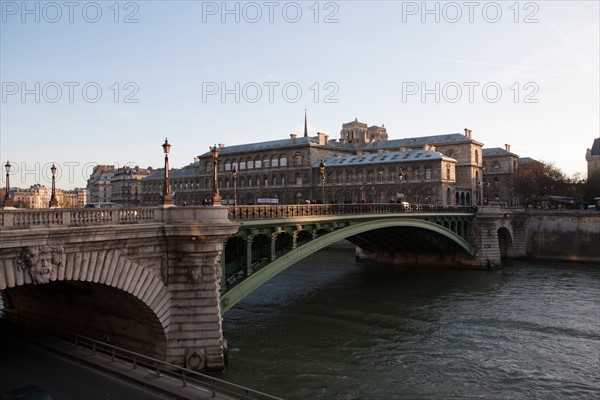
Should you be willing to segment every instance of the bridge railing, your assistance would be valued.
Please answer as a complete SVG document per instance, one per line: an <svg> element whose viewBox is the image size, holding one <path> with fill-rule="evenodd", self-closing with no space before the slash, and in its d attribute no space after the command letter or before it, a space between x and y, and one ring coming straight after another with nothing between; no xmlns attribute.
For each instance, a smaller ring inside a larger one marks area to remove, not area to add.
<svg viewBox="0 0 600 400"><path fill-rule="evenodd" d="M337 215L375 214L394 213L399 213L403 212L412 213L429 212L442 213L447 212L451 213L462 212L467 212L471 213L475 211L474 207L456 206L449 206L425 204L414 204L406 205L394 203L362 203L358 204L309 204L287 205L263 205L241 206L232 206L228 208L229 212L229 218L237 220L268 219Z"/></svg>
<svg viewBox="0 0 600 400"><path fill-rule="evenodd" d="M44 228L80 226L91 226L121 224L163 222L163 213L159 207L138 207L136 208L108 209L26 209L0 210L0 229L21 229ZM287 205L227 206L229 220L271 219L336 215L377 214L406 212L410 213L429 212L441 213L448 212L474 212L475 208L460 206L448 206L424 204L414 204L406 205L394 203L365 203L361 204L307 204ZM170 214L187 220L194 217L193 210L200 210L204 213L223 208L219 207L174 207L168 209ZM208 213L205 217L210 218L212 214Z"/></svg>
<svg viewBox="0 0 600 400"><path fill-rule="evenodd" d="M54 349L62 351L62 347L51 346L52 339L57 340L61 343L69 345L74 349L85 348L89 350L89 356L103 356L110 359L112 363L120 362L130 366L134 369L140 369L150 372L157 378L163 376L178 380L183 388L192 385L205 391L213 398L218 396L235 399L260 400L283 400L280 398L249 388L219 379L213 376L198 372L148 356L108 344L91 338L57 329L49 330L40 330L31 325L27 319L20 317L18 326L12 327L21 331L21 336L37 342L43 345L49 345Z"/></svg>
<svg viewBox="0 0 600 400"><path fill-rule="evenodd" d="M29 228L42 227L91 226L112 224L152 222L156 220L155 211L158 209L154 207L146 207L142 208L104 209L91 208L80 209L28 209L4 210L0 211L0 228L25 229Z"/></svg>

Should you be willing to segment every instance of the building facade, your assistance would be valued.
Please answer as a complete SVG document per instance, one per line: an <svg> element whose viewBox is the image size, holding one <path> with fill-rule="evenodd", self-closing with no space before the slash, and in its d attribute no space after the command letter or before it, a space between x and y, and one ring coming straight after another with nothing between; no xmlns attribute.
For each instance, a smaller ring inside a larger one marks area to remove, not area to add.
<svg viewBox="0 0 600 400"><path fill-rule="evenodd" d="M518 206L519 202L518 196L515 195L515 176L518 171L519 165L519 156L511 152L510 144L505 144L505 148L495 148L483 149L483 179L481 183L482 187L483 201L484 205Z"/></svg>
<svg viewBox="0 0 600 400"><path fill-rule="evenodd" d="M51 189L40 184L36 184L26 189L16 188L11 189L14 206L17 208L49 208L49 204L51 196ZM59 208L81 208L86 202L86 190L78 188L71 190L56 189L55 193Z"/></svg>
<svg viewBox="0 0 600 400"><path fill-rule="evenodd" d="M591 149L587 149L586 153L587 169L587 175L589 180L593 176L600 173L600 138L596 138L593 143Z"/></svg>
<svg viewBox="0 0 600 400"><path fill-rule="evenodd" d="M51 195L51 188L48 188L40 184L35 184L26 189L16 188L13 189L13 202L15 207L20 208L48 208ZM58 190L56 194L58 201L59 195Z"/></svg>
<svg viewBox="0 0 600 400"><path fill-rule="evenodd" d="M88 202L110 202L112 197L112 189L111 180L116 170L113 165L96 165L87 182L86 191L87 189L87 198Z"/></svg>
<svg viewBox="0 0 600 400"><path fill-rule="evenodd" d="M449 158L456 160L455 169L455 188L451 191L454 197L453 204L462 205L482 205L482 193L479 183L482 178L482 167L483 143L474 140L470 129L464 128L464 134L457 133L400 139L379 141L374 141L362 147L361 150L366 152L383 151L392 151L396 149L405 150L409 149L414 150L431 148Z"/></svg>
<svg viewBox="0 0 600 400"><path fill-rule="evenodd" d="M69 208L82 208L87 202L87 193L86 189L80 188L76 188L72 190L56 190L57 199L60 207Z"/></svg>
<svg viewBox="0 0 600 400"><path fill-rule="evenodd" d="M310 202L385 202L402 200L417 203L470 205L481 204L483 196L481 191L483 144L472 138L472 131L466 129L464 134L460 133L393 140L389 140L385 126L369 126L357 120L342 125L339 140L331 139L322 132L313 137L292 135L286 139L229 146L220 145L218 149L218 172L217 183L223 204L239 204L294 204ZM190 165L169 172L172 193L176 204L201 205L212 197L214 160L211 152L206 152ZM147 206L160 204L163 191L164 170L156 170L141 181L141 205ZM321 169L321 161L324 165L324 181Z"/></svg>
<svg viewBox="0 0 600 400"><path fill-rule="evenodd" d="M596 208L600 210L600 138L596 138L593 143L592 147L586 151L587 171L588 197L595 204Z"/></svg>
<svg viewBox="0 0 600 400"><path fill-rule="evenodd" d="M109 201L120 204L126 207L133 207L141 205L141 180L146 177L150 176L153 168L141 169L137 166L133 168L127 166L116 170L115 170L110 180L111 186L111 196Z"/></svg>

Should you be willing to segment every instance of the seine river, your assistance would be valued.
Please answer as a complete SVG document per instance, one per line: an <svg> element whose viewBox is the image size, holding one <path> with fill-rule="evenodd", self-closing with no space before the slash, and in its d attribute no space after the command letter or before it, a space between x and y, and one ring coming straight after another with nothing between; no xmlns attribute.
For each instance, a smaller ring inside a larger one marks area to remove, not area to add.
<svg viewBox="0 0 600 400"><path fill-rule="evenodd" d="M252 294L224 315L224 329L230 348L230 361L224 379L288 399L564 399L600 399L600 265L560 262L517 261L506 263L503 269L494 271L413 269L354 263L353 252L324 250L289 269Z"/></svg>

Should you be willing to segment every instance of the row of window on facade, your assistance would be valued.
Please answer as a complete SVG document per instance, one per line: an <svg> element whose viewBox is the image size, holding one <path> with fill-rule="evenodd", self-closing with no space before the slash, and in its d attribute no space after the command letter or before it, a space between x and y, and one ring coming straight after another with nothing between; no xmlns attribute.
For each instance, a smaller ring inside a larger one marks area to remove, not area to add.
<svg viewBox="0 0 600 400"><path fill-rule="evenodd" d="M400 192L396 189L382 189L370 186L362 186L355 190L333 190L327 189L325 195L325 201L335 203L387 202L395 202L401 200L416 203L438 203L438 199L439 195L430 187L410 189L402 191L402 197L399 196ZM237 203L241 205L248 204L255 204L255 200L261 198L277 199L279 204L283 204L302 203L306 200L316 200L310 191L300 191L291 193L286 191L265 191L258 188L256 191L236 194L238 198ZM176 202L188 202L188 204L200 204L202 199L199 194L190 192L186 193L176 191L175 198ZM221 196L223 204L233 204L233 192L223 192ZM144 198L148 204L154 204L160 201L160 195L153 193ZM452 204L454 199L449 188L445 197L446 204ZM320 191L315 195L320 198Z"/></svg>
<svg viewBox="0 0 600 400"><path fill-rule="evenodd" d="M347 171L343 172L339 171L326 174L326 182L331 183L361 183L365 182L396 183L400 181L399 173L387 171L387 175L384 170L380 170L376 173L373 171L368 171L366 175L361 172L355 174L351 171ZM286 174L279 175L281 176L274 175L270 176L266 175L242 176L237 177L237 184L240 188L258 186L286 186ZM200 190L200 179L192 179L182 182L173 182L171 185L172 190ZM407 183L414 182L421 182L421 175L418 167L403 173L402 181ZM157 182L143 184L143 192L147 193L162 189L162 183ZM423 173L423 181L429 181L437 177L437 171L433 171L431 167L425 166ZM228 188L232 186L234 177L218 178L218 184L220 188ZM300 173L295 173L292 185L302 185L308 177ZM211 189L212 181L205 177L203 189ZM446 179L451 181L451 171L449 166L446 172Z"/></svg>
<svg viewBox="0 0 600 400"><path fill-rule="evenodd" d="M288 157L284 155L277 156L249 157L245 160L227 160L219 163L219 171L231 171L234 169L239 170L269 168L286 167L288 164ZM298 151L294 156L294 165L301 166L303 162L303 155ZM205 171L211 173L213 168L213 161L205 161Z"/></svg>
<svg viewBox="0 0 600 400"><path fill-rule="evenodd" d="M357 180L361 182L366 174L367 181L395 181L400 179L399 176L401 169L389 168L380 168L376 170L369 170L365 173L361 170L351 170L326 172L326 180L333 182L349 182ZM405 167L402 171L402 180L407 181L417 181L421 179L429 180L434 179L439 177L438 171L433 169L432 165L426 165L421 168L420 166ZM452 167L448 163L445 167L445 175L444 179L449 180L453 180ZM273 174L273 179L278 179ZM242 177L238 176L238 182ZM285 179L284 174L281 179ZM249 176L245 179L251 179ZM263 175L265 178L267 175Z"/></svg>

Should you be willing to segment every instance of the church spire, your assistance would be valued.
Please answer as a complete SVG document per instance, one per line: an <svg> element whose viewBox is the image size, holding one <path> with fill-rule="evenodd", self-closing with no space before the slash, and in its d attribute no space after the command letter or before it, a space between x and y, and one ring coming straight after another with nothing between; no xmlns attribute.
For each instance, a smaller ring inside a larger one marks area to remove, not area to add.
<svg viewBox="0 0 600 400"><path fill-rule="evenodd" d="M304 130L304 137L308 137L307 119L307 113L305 108L305 113Z"/></svg>

